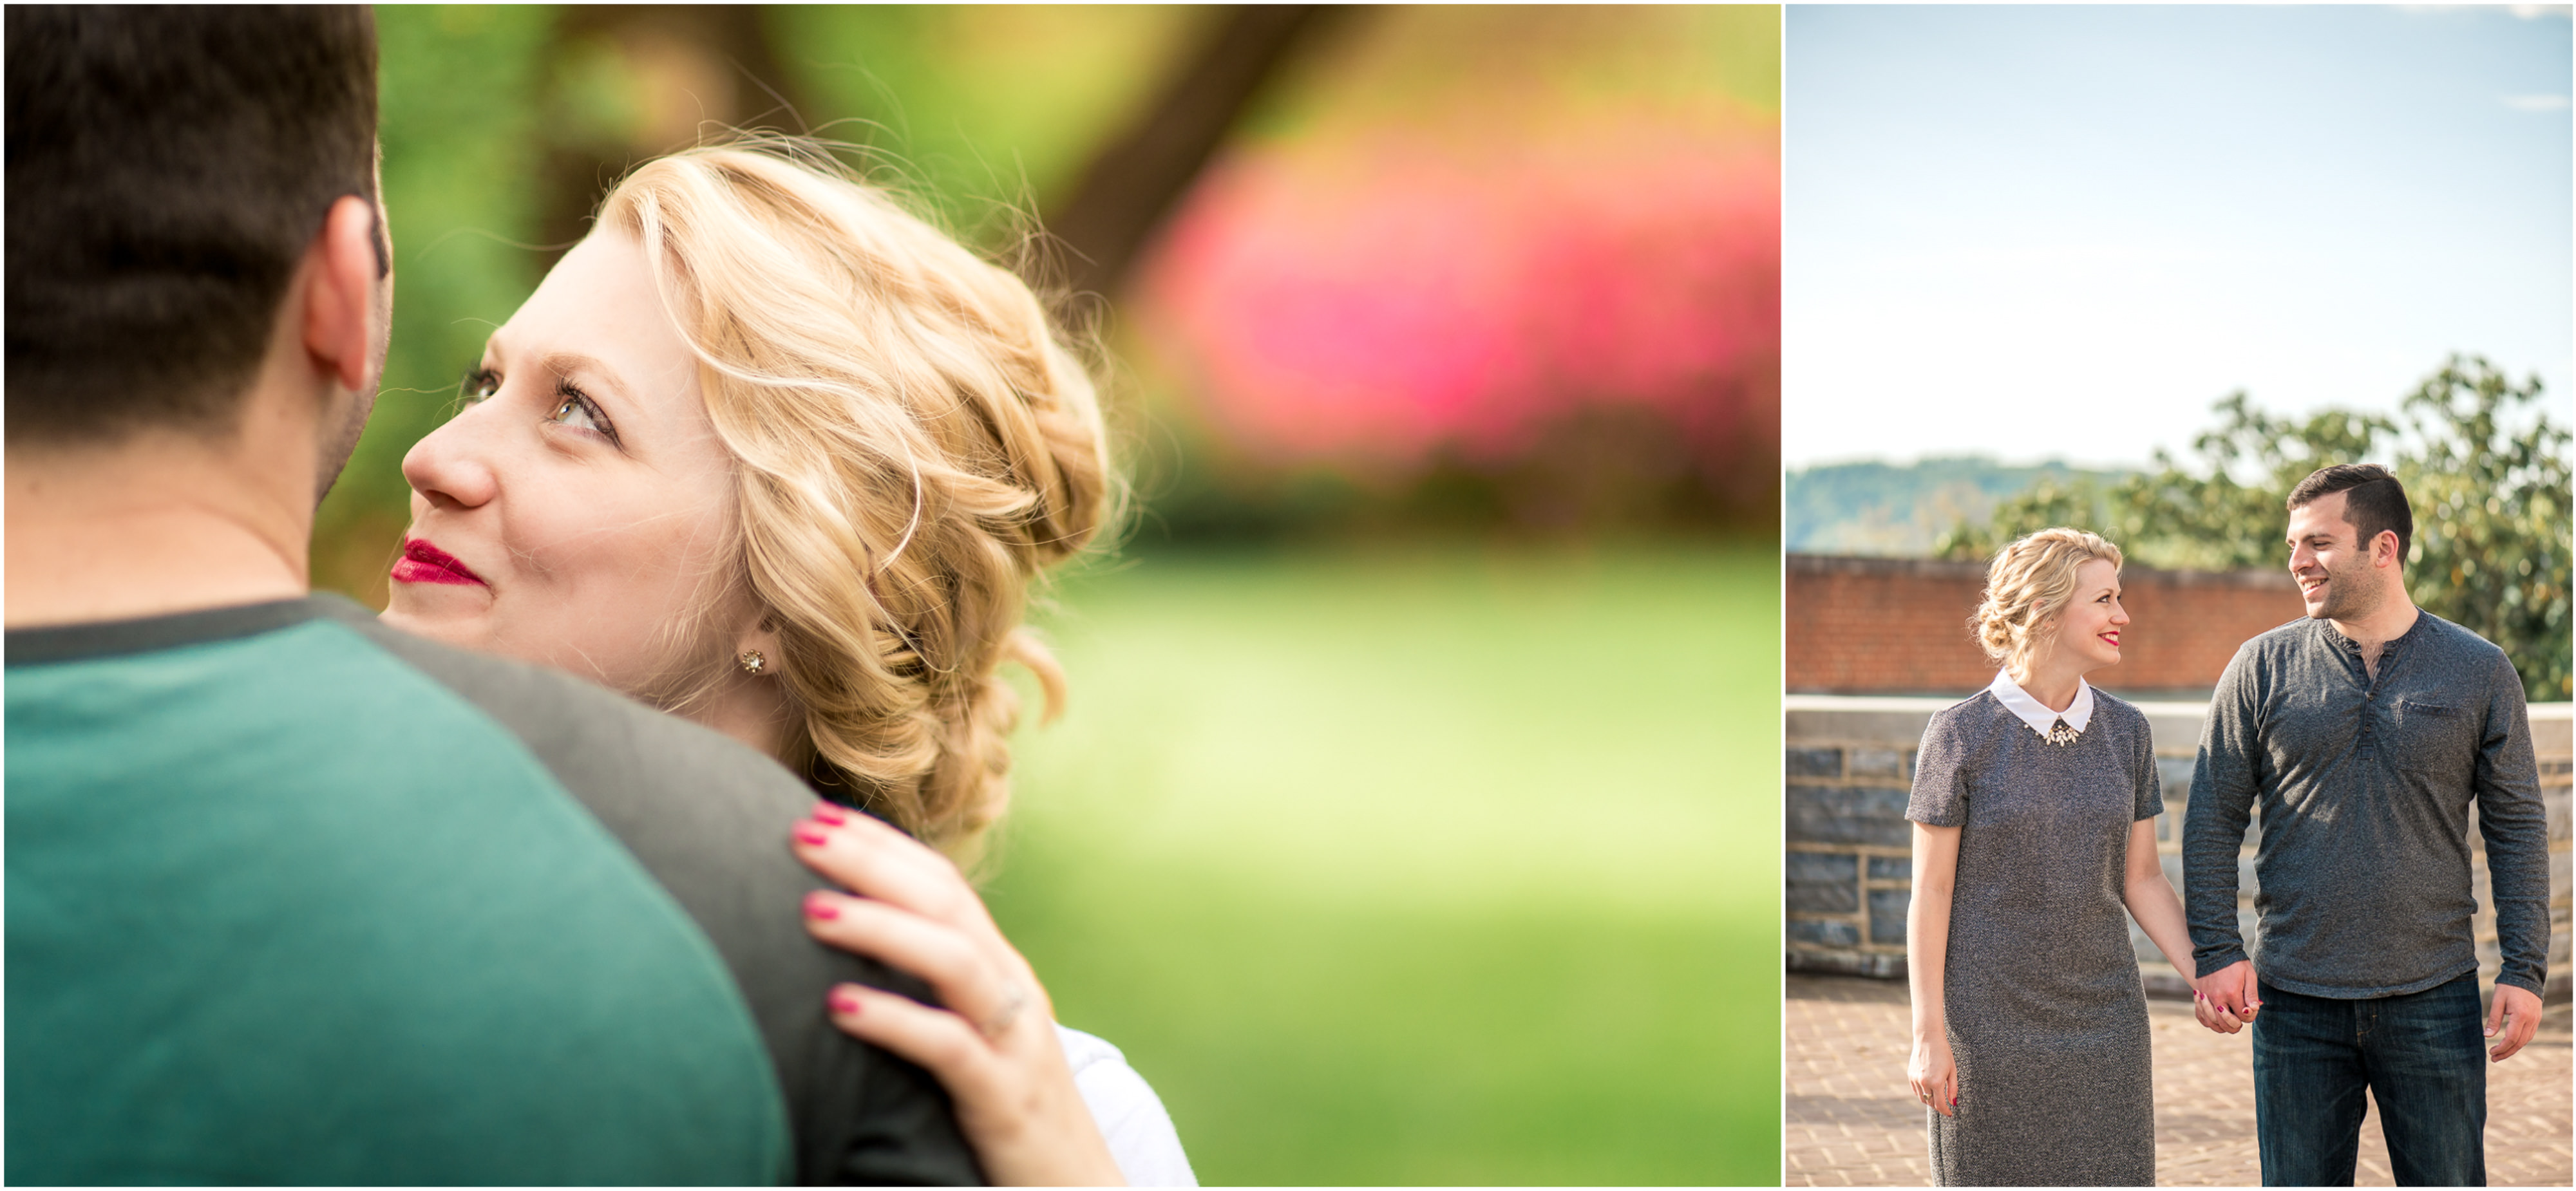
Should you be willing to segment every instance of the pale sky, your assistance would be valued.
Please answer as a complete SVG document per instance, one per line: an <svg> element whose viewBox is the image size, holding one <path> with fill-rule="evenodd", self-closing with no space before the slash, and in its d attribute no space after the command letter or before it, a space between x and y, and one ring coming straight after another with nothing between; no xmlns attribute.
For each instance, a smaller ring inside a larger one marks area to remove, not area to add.
<svg viewBox="0 0 2576 1191"><path fill-rule="evenodd" d="M2516 376L2538 372L2563 423L2576 374L2576 279L2572 279L2571 26L2567 8L2465 9L2306 7L1790 6L1786 34L1783 451L1787 466L1979 452L2015 462L2139 465L2158 444L2182 452L2211 421L2210 403L2239 387L2272 412L2393 407L2452 351L2484 354Z"/></svg>

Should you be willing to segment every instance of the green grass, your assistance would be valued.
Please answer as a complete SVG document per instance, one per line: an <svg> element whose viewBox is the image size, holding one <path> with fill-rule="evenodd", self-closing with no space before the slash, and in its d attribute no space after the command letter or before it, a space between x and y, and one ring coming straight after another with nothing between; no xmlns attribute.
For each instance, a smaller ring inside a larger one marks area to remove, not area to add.
<svg viewBox="0 0 2576 1191"><path fill-rule="evenodd" d="M1115 1041L1163 1096L1206 1183L1761 1183L1778 1179L1777 769L1778 611L1776 552L1760 544L1502 551L1457 547L1231 556L1152 556L1066 585L1042 620L1072 681L1072 707L1060 723L1020 734L1016 805L988 894L998 916L1046 978L1064 1021Z"/></svg>

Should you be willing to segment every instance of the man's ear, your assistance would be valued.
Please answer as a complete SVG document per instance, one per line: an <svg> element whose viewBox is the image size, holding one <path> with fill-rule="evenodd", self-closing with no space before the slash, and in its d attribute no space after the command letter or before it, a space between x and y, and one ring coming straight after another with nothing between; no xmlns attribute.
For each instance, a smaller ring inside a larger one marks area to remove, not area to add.
<svg viewBox="0 0 2576 1191"><path fill-rule="evenodd" d="M346 390L367 393L375 363L374 340L386 330L374 326L376 315L375 291L379 277L374 205L361 196L349 195L336 200L305 258L304 343L316 371L335 378Z"/></svg>
<svg viewBox="0 0 2576 1191"><path fill-rule="evenodd" d="M2398 540L2394 530L2383 530L2381 534L2374 538L2371 545L2372 564L2381 567L2392 566L2403 560L2397 556Z"/></svg>

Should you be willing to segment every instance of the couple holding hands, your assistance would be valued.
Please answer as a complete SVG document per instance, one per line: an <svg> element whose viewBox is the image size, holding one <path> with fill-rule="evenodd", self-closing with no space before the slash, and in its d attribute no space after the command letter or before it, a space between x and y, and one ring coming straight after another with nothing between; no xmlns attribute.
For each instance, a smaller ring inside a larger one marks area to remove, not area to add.
<svg viewBox="0 0 2576 1191"><path fill-rule="evenodd" d="M2250 1029L2262 1177L2265 1185L2351 1185L2367 1093L2377 1098L2396 1180L2403 1185L2484 1185L2485 1064L2510 1059L2535 1033L2549 946L2548 834L2519 676L2500 648L2413 605L2403 579L2414 524L2402 485L2377 465L2342 464L2315 471L2288 496L2287 546L2307 615L2243 644L2220 677L2203 729L2183 833L2184 896L2178 898L2158 859L2153 818L2164 809L2146 715L2085 683L2087 672L2118 664L2123 630L2119 549L2094 534L2060 527L2025 536L1998 553L1973 622L1980 644L2005 667L1987 690L1934 716L1921 743L1907 816L1916 825L1908 949L1913 1011L1912 1090L1927 1108L1930 1157L1941 1185L2152 1185L2156 1176L2149 1022L2126 916L2193 982L2198 1022L2226 1034ZM2473 805L2487 860L2503 965L2481 1014L2468 829ZM2250 958L2238 919L2239 850L2254 813L2260 812L2256 941Z"/></svg>

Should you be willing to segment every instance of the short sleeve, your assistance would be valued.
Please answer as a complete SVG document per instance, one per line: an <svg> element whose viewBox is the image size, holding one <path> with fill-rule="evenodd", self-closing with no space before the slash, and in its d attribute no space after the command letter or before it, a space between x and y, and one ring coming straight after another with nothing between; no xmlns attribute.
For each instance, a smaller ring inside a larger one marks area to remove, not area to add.
<svg viewBox="0 0 2576 1191"><path fill-rule="evenodd" d="M2152 819L2165 811L2160 776L2153 754L2152 728L2141 718L2133 750L2135 775L2135 804L2133 820L2142 821Z"/></svg>
<svg viewBox="0 0 2576 1191"><path fill-rule="evenodd" d="M1093 1035L1059 1025L1056 1029L1080 1094L1100 1130L1128 1186L1134 1187L1195 1187L1199 1185L1165 1107L1147 1082L1129 1065L1116 1047Z"/></svg>
<svg viewBox="0 0 2576 1191"><path fill-rule="evenodd" d="M1955 717L1947 712L1933 716L1919 745L1906 818L1931 827L1963 827L1968 820L1969 790L1965 748L1955 727Z"/></svg>

